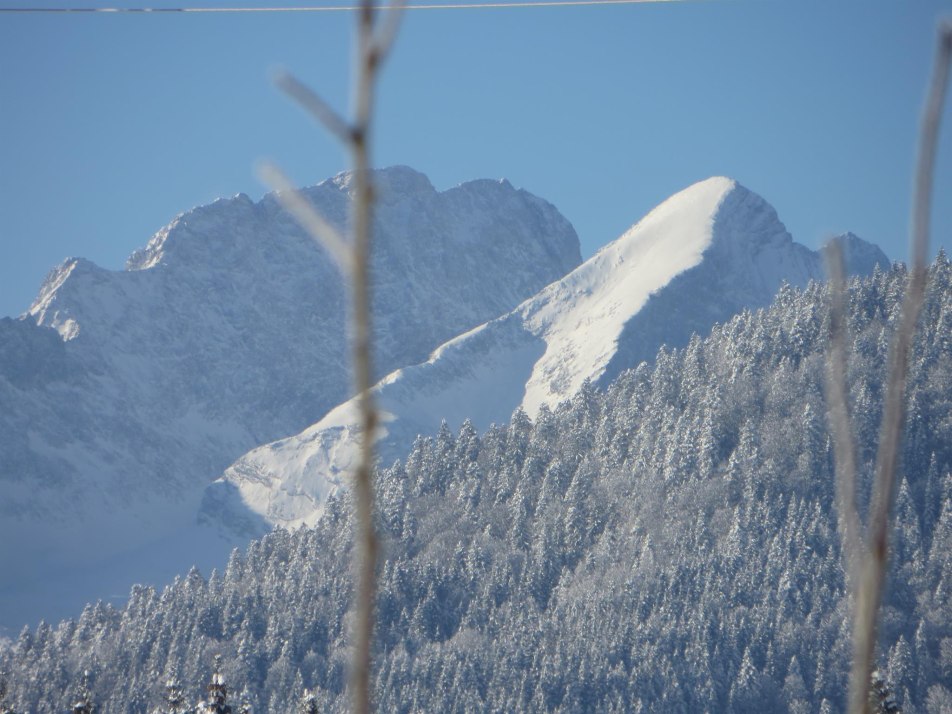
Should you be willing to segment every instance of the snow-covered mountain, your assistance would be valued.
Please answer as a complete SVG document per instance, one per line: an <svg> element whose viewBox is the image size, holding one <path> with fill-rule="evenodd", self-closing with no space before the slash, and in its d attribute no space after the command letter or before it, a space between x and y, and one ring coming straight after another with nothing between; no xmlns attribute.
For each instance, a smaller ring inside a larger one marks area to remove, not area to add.
<svg viewBox="0 0 952 714"><path fill-rule="evenodd" d="M205 486L239 456L256 446L300 431L352 394L346 328L347 294L336 268L270 194L257 203L242 194L183 213L130 257L125 271L107 271L83 259L70 259L50 273L28 315L0 321L0 544L0 624L21 626L23 617L57 616L67 567L75 568L69 590L82 590L80 582L93 563L118 558L116 586L123 595L135 577L154 565L150 543L175 536L180 557L168 570L176 573L197 557L189 532ZM446 339L508 311L580 263L579 242L571 224L550 204L503 181L477 180L440 193L425 176L402 166L375 172L377 194L374 253L376 366L378 376L420 361ZM305 190L306 195L331 222L343 227L349 207L350 178L346 173ZM76 604L108 593L72 594ZM39 606L49 596L50 613Z"/></svg>
<svg viewBox="0 0 952 714"><path fill-rule="evenodd" d="M684 346L693 332L702 333L742 310L768 305L784 281L797 287L825 276L820 254L794 242L769 203L729 178L715 177L691 186L662 203L628 231L569 274L508 313L442 345L426 362L390 373L374 389L383 420L376 445L384 465L406 455L418 434L434 434L444 420L454 429L468 418L479 431L506 421L518 407L533 416L544 406L551 408L578 392L584 383L606 384L621 371L653 357L661 345ZM301 434L257 448L237 461L206 492L200 518L238 532L255 535L275 525L292 527L317 521L327 497L343 483L355 463L358 422L355 399L342 404ZM850 273L867 273L888 260L879 249L848 233L844 238Z"/></svg>

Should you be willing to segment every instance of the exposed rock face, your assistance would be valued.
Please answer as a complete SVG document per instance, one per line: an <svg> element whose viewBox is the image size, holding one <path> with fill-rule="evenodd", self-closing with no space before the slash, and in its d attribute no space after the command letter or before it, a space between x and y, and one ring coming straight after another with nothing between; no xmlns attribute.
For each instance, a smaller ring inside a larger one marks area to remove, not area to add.
<svg viewBox="0 0 952 714"><path fill-rule="evenodd" d="M21 547L0 549L0 612L15 612L5 599L6 584L46 578L58 568L88 564L128 552L192 526L203 488L241 454L256 446L300 431L352 394L346 326L348 295L334 264L269 194L257 203L240 194L182 214L130 257L125 271L107 271L83 259L70 259L50 273L27 316L0 321L0 539ZM568 221L550 204L503 181L474 181L443 192L436 191L425 176L403 166L378 171L373 268L377 375L425 360L430 351L449 338L509 310L580 263L578 238ZM351 178L344 174L303 191L323 214L342 229L347 222ZM176 571L193 562L187 548Z"/></svg>

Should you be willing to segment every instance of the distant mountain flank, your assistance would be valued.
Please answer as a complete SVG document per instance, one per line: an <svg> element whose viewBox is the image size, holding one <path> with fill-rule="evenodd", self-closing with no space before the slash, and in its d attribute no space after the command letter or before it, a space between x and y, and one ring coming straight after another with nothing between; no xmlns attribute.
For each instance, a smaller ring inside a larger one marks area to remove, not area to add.
<svg viewBox="0 0 952 714"><path fill-rule="evenodd" d="M375 397L383 415L376 446L383 466L407 455L417 435L435 433L444 420L454 429L467 419L480 431L505 422L519 408L533 418L543 406L552 408L575 395L584 384L606 385L622 371L652 358L662 346L684 347L693 333L703 334L743 310L767 306L784 283L799 286L825 278L821 255L794 241L766 200L729 178L715 177L696 184L671 197L587 261L510 312L445 343L424 362L389 374L375 386ZM274 526L292 527L317 522L328 496L341 486L354 463L359 430L355 400L341 404L300 434L255 449L238 460L205 492L200 519L246 535L259 535ZM889 262L880 249L850 234L844 237L850 273L863 274Z"/></svg>
<svg viewBox="0 0 952 714"><path fill-rule="evenodd" d="M151 544L173 536L181 539L173 573L197 556L194 539L182 535L192 526L204 487L239 456L256 446L300 431L352 394L347 337L347 290L334 265L270 193L257 203L243 194L182 213L129 258L125 271L109 271L81 258L69 259L50 273L27 315L0 321L0 542L19 544L0 551L0 624L19 628L25 618L60 615L56 603L71 597L75 605L114 592L62 593L63 569L86 570L99 561L125 560L114 568L117 591L125 594L134 578L150 577ZM420 361L445 340L508 311L581 263L578 239L572 226L551 204L504 181L478 180L438 192L424 175L404 166L374 171L376 191L373 256L375 365L378 376ZM351 195L350 175L345 173L302 191L331 224L346 227ZM76 572L72 590L81 590L82 572Z"/></svg>

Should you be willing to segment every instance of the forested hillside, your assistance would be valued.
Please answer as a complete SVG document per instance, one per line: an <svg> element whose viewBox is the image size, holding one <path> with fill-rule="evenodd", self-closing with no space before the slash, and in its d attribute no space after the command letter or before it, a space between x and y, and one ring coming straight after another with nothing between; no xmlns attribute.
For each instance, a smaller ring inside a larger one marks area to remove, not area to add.
<svg viewBox="0 0 952 714"><path fill-rule="evenodd" d="M378 478L379 525L386 545L379 592L375 697L380 711L645 711L828 712L842 710L850 650L842 557L838 543L832 464L823 393L827 316L825 287L812 283L803 291L783 288L770 310L744 313L687 346L623 374L603 392L587 386L573 399L531 421L522 413L481 435L469 426L418 440L406 462L382 470ZM68 706L85 669L90 669L92 696L107 711L149 712L163 705L165 684L174 669L193 701L210 675L214 654L223 656L223 673L236 691L247 686L258 712L293 712L305 687L314 688L319 712L347 709L348 632L352 590L351 505L346 495L334 499L315 529L269 534L208 579L193 571L162 592L136 588L124 610L90 604L80 619L26 631L0 658L9 687L7 701L23 712L59 712ZM895 514L894 548L881 629L881 676L906 712L952 712L952 266L942 253L934 265L909 381L909 414ZM900 267L851 284L850 386L864 475L868 477L875 451L887 346L907 274Z"/></svg>

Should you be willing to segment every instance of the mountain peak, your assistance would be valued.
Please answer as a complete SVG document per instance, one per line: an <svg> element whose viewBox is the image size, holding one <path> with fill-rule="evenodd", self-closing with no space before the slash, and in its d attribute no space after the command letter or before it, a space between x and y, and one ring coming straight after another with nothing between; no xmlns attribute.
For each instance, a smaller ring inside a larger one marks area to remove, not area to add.
<svg viewBox="0 0 952 714"><path fill-rule="evenodd" d="M670 201L682 201L699 194L717 194L726 195L736 189L739 189L745 192L750 192L733 178L722 175L715 175L696 182L677 192L660 204L661 206Z"/></svg>
<svg viewBox="0 0 952 714"><path fill-rule="evenodd" d="M729 198L741 203L753 195L730 178L713 177L690 186L665 200L623 234L563 279L551 285L522 307L531 331L544 336L548 346L545 356L536 363L526 387L522 405L532 416L543 403L552 406L574 394L586 379L599 379L612 360L624 327L646 304L653 294L665 287L673 278L699 264L718 234L714 227L720 219L721 208ZM654 351L662 342L651 341Z"/></svg>
<svg viewBox="0 0 952 714"><path fill-rule="evenodd" d="M268 192L258 203L242 192L228 198L221 198L181 213L152 237L146 246L133 252L126 262L126 271L147 270L164 262L185 260L194 261L204 255L213 262L216 255L222 256L242 250L242 245L236 238L247 231L235 229L270 223L285 212L275 192ZM407 166L395 166L371 171L372 179L377 192L379 206L411 197L434 196L438 193L425 175ZM348 204L354 172L346 171L314 185L301 188L301 193L317 206L332 225L343 228L348 219ZM283 220L291 224L289 233L302 233L287 215ZM260 249L254 240L245 246L253 253Z"/></svg>
<svg viewBox="0 0 952 714"><path fill-rule="evenodd" d="M400 165L371 170L372 180L379 200L386 201L388 194L436 193L435 189L426 175L408 166ZM352 187L354 172L348 170L338 174L327 182L349 193Z"/></svg>
<svg viewBox="0 0 952 714"><path fill-rule="evenodd" d="M788 243L792 240L771 205L763 198L734 179L723 176L714 176L693 184L671 196L653 209L624 233L620 238L606 247L607 251L641 250L640 243L660 241L658 250L683 250L688 247L703 253L718 246L725 247L731 245L736 249L759 250L764 243ZM768 227L775 230L764 231Z"/></svg>
<svg viewBox="0 0 952 714"><path fill-rule="evenodd" d="M191 523L205 485L250 448L301 431L352 394L347 329L348 286L334 264L271 193L256 203L241 194L183 212L131 257L125 271L106 270L77 258L52 271L23 325L0 327L0 541L30 543L33 547L0 552L0 569L13 582L37 582L59 589L57 567L85 563L162 539ZM578 238L570 223L552 206L524 191L487 186L437 192L425 176L405 166L374 172L380 198L375 206L372 260L375 363L379 376L426 359L433 349L458 334L509 311L581 262ZM332 224L345 229L351 204L345 176L303 190L308 199ZM0 589L0 627L12 617L10 589ZM52 337L60 342L55 360L38 357ZM60 364L69 364L69 381L61 378ZM106 595L91 591L83 599Z"/></svg>
<svg viewBox="0 0 952 714"><path fill-rule="evenodd" d="M734 180L723 176L716 176L695 183L676 193L666 199L628 229L615 243L620 243L633 236L641 240L648 231L655 230L657 226L670 227L668 222L675 220L683 224L693 224L697 227L707 227L714 219L720 207L730 194L737 192L743 197L750 193ZM669 236L673 239L679 237L680 231L675 231Z"/></svg>
<svg viewBox="0 0 952 714"><path fill-rule="evenodd" d="M862 275L871 273L878 264L881 269L887 269L891 263L888 258L879 247L863 239L851 232L847 232L835 237L840 241L843 248L845 265L848 273Z"/></svg>

